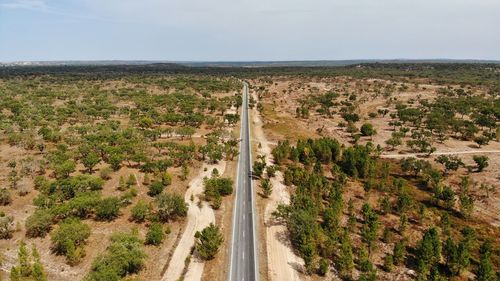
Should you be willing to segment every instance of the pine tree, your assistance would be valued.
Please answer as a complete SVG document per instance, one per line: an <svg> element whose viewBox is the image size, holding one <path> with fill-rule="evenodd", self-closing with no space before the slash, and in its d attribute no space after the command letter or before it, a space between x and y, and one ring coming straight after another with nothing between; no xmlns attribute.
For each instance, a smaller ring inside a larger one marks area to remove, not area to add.
<svg viewBox="0 0 500 281"><path fill-rule="evenodd" d="M419 279L426 279L429 275L432 268L439 262L441 255L441 244L437 230L434 227L426 231L422 239L419 243L417 247L418 273Z"/></svg>
<svg viewBox="0 0 500 281"><path fill-rule="evenodd" d="M337 269L341 277L345 279L351 279L352 275L352 271L354 267L353 252L351 240L346 230L343 235L341 242L341 249L339 258L337 261Z"/></svg>
<svg viewBox="0 0 500 281"><path fill-rule="evenodd" d="M496 279L495 274L492 263L490 259L491 251L491 245L490 241L486 241L481 245L480 250L480 260L478 270L476 276L478 281L495 281Z"/></svg>
<svg viewBox="0 0 500 281"><path fill-rule="evenodd" d="M399 265L402 264L405 258L406 253L406 249L403 240L398 241L400 242L395 243L393 250L393 256L394 263L395 265Z"/></svg>

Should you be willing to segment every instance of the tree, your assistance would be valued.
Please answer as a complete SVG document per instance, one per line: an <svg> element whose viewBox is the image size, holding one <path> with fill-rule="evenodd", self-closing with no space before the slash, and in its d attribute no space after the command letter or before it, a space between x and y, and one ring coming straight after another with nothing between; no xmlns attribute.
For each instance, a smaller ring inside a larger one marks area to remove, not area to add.
<svg viewBox="0 0 500 281"><path fill-rule="evenodd" d="M29 252L24 241L21 241L18 253L18 257L19 265L11 267L10 278L13 281L22 281L26 280L45 281L47 280L47 278L40 260L40 257L38 251L35 246L32 247L31 254Z"/></svg>
<svg viewBox="0 0 500 281"><path fill-rule="evenodd" d="M459 168L465 164L462 161L458 156L454 155L449 156L447 155L441 155L436 158L436 162L437 162L441 164L445 167L444 173L446 174L451 170L455 171Z"/></svg>
<svg viewBox="0 0 500 281"><path fill-rule="evenodd" d="M376 281L377 279L377 272L375 267L371 261L369 259L368 252L367 254L365 249L361 249L359 254L361 275L358 280L361 281Z"/></svg>
<svg viewBox="0 0 500 281"><path fill-rule="evenodd" d="M352 277L352 271L354 268L354 262L352 246L348 232L344 232L343 236L341 240L341 244L340 255L337 261L337 269L341 277L348 280Z"/></svg>
<svg viewBox="0 0 500 281"><path fill-rule="evenodd" d="M219 228L212 223L204 229L201 232L197 231L195 235L196 241L196 250L198 254L202 259L209 260L214 258L218 251L224 240Z"/></svg>
<svg viewBox="0 0 500 281"><path fill-rule="evenodd" d="M476 142L477 143L479 148L481 148L481 146L486 145L489 143L490 139L487 137L483 135L484 136L479 136L474 138L474 142Z"/></svg>
<svg viewBox="0 0 500 281"><path fill-rule="evenodd" d="M165 234L163 230L163 227L161 223L153 222L150 226L148 231L146 235L145 242L146 245L152 245L156 246L160 245L164 238L165 238Z"/></svg>
<svg viewBox="0 0 500 281"><path fill-rule="evenodd" d="M395 265L399 265L402 264L405 258L406 253L406 249L403 240L401 240L394 244L393 253L393 260Z"/></svg>
<svg viewBox="0 0 500 281"><path fill-rule="evenodd" d="M477 172L482 172L485 168L489 166L488 160L490 159L486 156L473 155L473 159L477 166Z"/></svg>
<svg viewBox="0 0 500 281"><path fill-rule="evenodd" d="M403 141L402 142L402 137L400 136L398 132L393 132L391 136L385 143L391 147L391 150L393 150L398 146L402 145Z"/></svg>
<svg viewBox="0 0 500 281"><path fill-rule="evenodd" d="M466 193L464 193L459 196L460 208L461 213L465 218L469 218L471 215L473 211L474 207L474 198Z"/></svg>
<svg viewBox="0 0 500 281"><path fill-rule="evenodd" d="M267 198L271 195L273 187L273 186L271 182L268 178L265 178L261 180L261 189L262 187L264 197Z"/></svg>
<svg viewBox="0 0 500 281"><path fill-rule="evenodd" d="M455 204L455 193L451 188L450 186L445 186L440 195L440 198L443 202L444 200L444 207L448 209L449 210L453 209L453 208Z"/></svg>
<svg viewBox="0 0 500 281"><path fill-rule="evenodd" d="M91 151L81 159L82 163L87 169L88 173L92 173L93 169L101 160L99 156L96 152L92 151Z"/></svg>
<svg viewBox="0 0 500 281"><path fill-rule="evenodd" d="M84 247L85 241L90 235L90 227L82 222L78 219L69 218L65 220L59 224L59 228L54 231L51 235L51 240L52 244L51 248L53 252L67 256L67 262L71 265L75 265L80 262L85 254Z"/></svg>
<svg viewBox="0 0 500 281"><path fill-rule="evenodd" d="M253 167L253 172L252 174L257 177L261 177L262 176L264 171L266 167L266 165L265 161L259 160L258 160L254 162Z"/></svg>
<svg viewBox="0 0 500 281"><path fill-rule="evenodd" d="M163 222L167 222L170 220L174 220L180 217L184 217L187 215L188 205L181 196L177 194L164 193L156 196L157 213L158 219Z"/></svg>
<svg viewBox="0 0 500 281"><path fill-rule="evenodd" d="M425 279L429 275L432 268L437 265L440 259L441 255L441 242L437 231L435 228L431 228L425 232L422 240L418 243L416 251L417 255L416 255L418 263L418 276Z"/></svg>
<svg viewBox="0 0 500 281"><path fill-rule="evenodd" d="M56 165L54 168L54 170L56 178L60 179L63 178L68 178L71 173L75 171L76 166L75 162L71 160L68 160Z"/></svg>
<svg viewBox="0 0 500 281"><path fill-rule="evenodd" d="M360 131L363 136L370 136L370 137L376 134L376 130L374 129L372 124L368 123L366 123L361 126Z"/></svg>
<svg viewBox="0 0 500 281"><path fill-rule="evenodd" d="M225 196L232 194L233 190L233 181L229 178L222 178L217 176L209 179L204 179L205 194L209 200L216 198L216 197Z"/></svg>
<svg viewBox="0 0 500 281"><path fill-rule="evenodd" d="M394 268L394 263L393 256L389 254L386 254L384 258L384 267L387 272L392 272Z"/></svg>
<svg viewBox="0 0 500 281"><path fill-rule="evenodd" d="M476 277L478 281L495 281L496 279L495 272L494 272L492 263L490 259L491 253L491 243L492 242L486 241L481 245L480 250L480 257L479 266L477 272Z"/></svg>
<svg viewBox="0 0 500 281"><path fill-rule="evenodd" d="M413 172L413 173L415 177L422 173L422 172L430 169L431 167L430 163L427 161L418 159L414 157L407 157L409 158L404 158L401 162L401 167L404 172Z"/></svg>
<svg viewBox="0 0 500 281"><path fill-rule="evenodd" d="M363 218L364 216L364 222L363 226L361 230L361 235L364 241L367 245L369 251L371 252L373 245L373 243L377 237L377 233L380 225L378 215L371 208L366 202L362 208Z"/></svg>

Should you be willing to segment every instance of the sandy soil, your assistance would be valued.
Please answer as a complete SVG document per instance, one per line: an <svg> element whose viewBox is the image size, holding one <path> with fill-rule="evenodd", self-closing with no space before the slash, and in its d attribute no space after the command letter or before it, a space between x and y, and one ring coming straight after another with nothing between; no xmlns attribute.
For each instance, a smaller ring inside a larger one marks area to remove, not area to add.
<svg viewBox="0 0 500 281"><path fill-rule="evenodd" d="M438 90L446 86L430 84L426 81L418 81L418 86L410 82L406 83L379 79L357 79L346 77L340 77L317 79L309 79L282 77L276 77L271 84L261 80L252 81L256 87L264 86L264 90L259 90L259 95L264 106L263 120L268 139L273 141L287 139L293 141L299 138L310 137L315 138L323 136L334 138L346 145L351 145L352 137L338 123L344 121L338 111L329 118L311 109L309 119L297 118L295 110L305 100L312 96L317 96L329 91L333 91L341 95L336 100L340 102L347 100L347 95L356 94L355 111L361 118L357 125L367 122L371 123L378 132L374 137L361 137L360 143L372 142L386 148L385 141L391 137L393 129L389 124L391 118L389 114L395 112L395 102L413 102L418 105L418 100L434 100L438 95ZM480 187L482 183L496 187L500 186L500 176L497 168L500 164L500 142L492 141L480 148L473 142L449 138L441 143L437 142L433 143L437 150L428 160L434 159L438 155L459 155L468 166L473 166L472 155L488 155L490 166L486 170L480 173L467 173L465 169L461 169L447 180L447 184L457 185L460 176L469 175ZM475 215L495 226L500 226L498 215L500 209L500 196L494 192L486 199L483 192L476 190ZM406 157L423 155L413 153L409 147L403 145L392 151L384 151L380 157L399 159ZM379 115L373 119L367 115L371 112L375 112L379 109L389 109L389 113L385 116ZM475 93L480 94L485 90L479 87L474 89ZM404 138L403 143L410 139L408 135ZM391 93L387 96L383 93L387 90ZM443 168L434 162L435 167ZM458 88L457 84L450 87Z"/></svg>
<svg viewBox="0 0 500 281"><path fill-rule="evenodd" d="M293 252L288 236L288 232L286 226L275 221L272 217L272 212L276 210L279 203L289 203L290 198L286 187L283 183L283 176L281 172L277 171L276 176L271 179L273 186L273 191L267 202L264 213L264 224L266 241L268 274L270 280L274 280L278 281L285 280L301 280L298 271L303 271L303 260ZM268 165L273 165L271 149L262 128L263 124L258 111L253 109L253 131L255 139L260 145L257 151L259 155L266 155L266 161Z"/></svg>
<svg viewBox="0 0 500 281"><path fill-rule="evenodd" d="M168 281L170 280L175 281L182 277L185 266L186 257L188 257L195 242L194 234L210 224L215 222L215 218L214 211L208 203L203 201L200 197L203 193L203 178L211 176L213 169L217 169L221 174L224 173L226 162L221 160L219 163L214 165L204 164L199 173L189 184L189 188L185 194L185 201L188 202L189 210L188 208L187 223L185 229L175 250L171 259L170 263L161 280ZM195 257L188 266L184 280L200 280L203 272L204 263ZM190 200L193 195L194 201ZM201 203L201 208L197 205Z"/></svg>

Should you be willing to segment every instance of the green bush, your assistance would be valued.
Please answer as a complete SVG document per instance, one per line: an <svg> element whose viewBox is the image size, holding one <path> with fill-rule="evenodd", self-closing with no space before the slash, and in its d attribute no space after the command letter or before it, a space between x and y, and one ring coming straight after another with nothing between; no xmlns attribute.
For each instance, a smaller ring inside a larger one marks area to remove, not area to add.
<svg viewBox="0 0 500 281"><path fill-rule="evenodd" d="M154 182L147 187L149 188L148 195L153 197L158 195L162 193L164 189L164 186L162 182L156 181Z"/></svg>
<svg viewBox="0 0 500 281"><path fill-rule="evenodd" d="M97 257L92 264L89 274L83 279L86 281L119 281L129 274L137 273L143 268L146 255L142 248L142 242L135 234L115 233L111 238L111 243L106 250L106 252Z"/></svg>
<svg viewBox="0 0 500 281"><path fill-rule="evenodd" d="M154 246L160 245L164 238L165 238L165 234L163 230L163 227L161 223L156 223L156 222L151 224L145 238L145 244L150 245L156 245Z"/></svg>
<svg viewBox="0 0 500 281"><path fill-rule="evenodd" d="M14 220L12 216L6 216L4 213L0 214L0 239L10 239L12 236L13 231L14 233Z"/></svg>
<svg viewBox="0 0 500 281"><path fill-rule="evenodd" d="M26 235L29 237L44 237L51 230L52 226L52 221L53 217L48 210L37 210L35 213L28 217L25 224L26 230Z"/></svg>
<svg viewBox="0 0 500 281"><path fill-rule="evenodd" d="M108 180L111 179L111 175L113 171L110 167L105 167L101 169L99 173L100 178L104 180Z"/></svg>
<svg viewBox="0 0 500 281"><path fill-rule="evenodd" d="M96 218L99 220L103 220L110 221L118 217L120 210L120 201L118 198L114 197L109 197L101 200L98 205L97 204L95 215L96 213Z"/></svg>
<svg viewBox="0 0 500 281"><path fill-rule="evenodd" d="M60 254L67 256L68 264L74 265L78 263L84 255L84 251L83 247L86 239L90 236L90 227L77 219L71 218L65 220L59 224L59 228L54 231L51 235L51 240L52 244L51 248L55 253Z"/></svg>
<svg viewBox="0 0 500 281"><path fill-rule="evenodd" d="M9 190L5 188L0 188L0 205L4 205L3 206L10 204L12 201L11 195Z"/></svg>
<svg viewBox="0 0 500 281"><path fill-rule="evenodd" d="M233 181L229 178L225 178L213 177L215 178L205 179L204 183L205 189L205 195L210 198L215 198L219 195L221 196L225 196L230 195L233 191Z"/></svg>
<svg viewBox="0 0 500 281"><path fill-rule="evenodd" d="M167 222L170 220L175 219L179 217L185 217L187 214L188 207L186 202L184 200L180 195L167 193L164 193L157 196L156 200L157 210L157 215L159 220L163 222Z"/></svg>
<svg viewBox="0 0 500 281"><path fill-rule="evenodd" d="M151 210L151 209L150 205L141 200L132 208L131 213L131 220L134 221L138 223L144 222L148 216Z"/></svg>
<svg viewBox="0 0 500 281"><path fill-rule="evenodd" d="M360 130L361 134L364 136L372 136L376 134L376 130L374 129L372 124L368 123L364 123L366 124L363 124Z"/></svg>

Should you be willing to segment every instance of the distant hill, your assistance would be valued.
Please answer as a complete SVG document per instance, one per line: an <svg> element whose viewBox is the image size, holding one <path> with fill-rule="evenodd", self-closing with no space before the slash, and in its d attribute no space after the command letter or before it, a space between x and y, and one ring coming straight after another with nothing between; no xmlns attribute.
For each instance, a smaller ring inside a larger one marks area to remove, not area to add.
<svg viewBox="0 0 500 281"><path fill-rule="evenodd" d="M325 67L344 66L371 63L397 64L412 63L465 63L500 64L499 60L472 60L436 59L415 60L407 59L377 60L375 59L361 59L359 60L316 60L294 61L205 61L173 61L151 60L109 60L87 61L83 60L79 61L34 61L0 62L0 66L106 66L129 65L147 65L151 64L160 65L178 65L193 67L244 67L248 68L257 67Z"/></svg>

